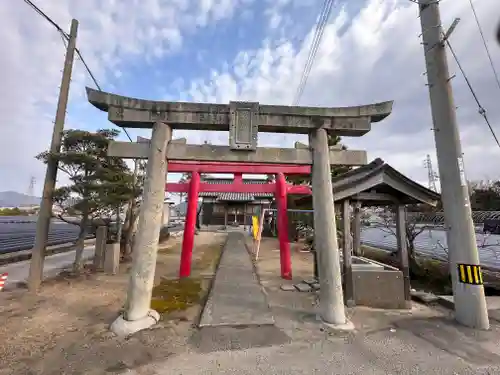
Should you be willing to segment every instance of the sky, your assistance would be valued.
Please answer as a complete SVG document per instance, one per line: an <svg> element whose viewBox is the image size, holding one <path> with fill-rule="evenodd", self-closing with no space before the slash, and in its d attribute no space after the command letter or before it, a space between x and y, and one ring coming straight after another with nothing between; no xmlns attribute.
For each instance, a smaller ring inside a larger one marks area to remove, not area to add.
<svg viewBox="0 0 500 375"><path fill-rule="evenodd" d="M257 101L262 104L292 104L310 47L323 0L36 0L36 4L68 33L72 17L80 21L77 46L103 90L127 96L156 100L226 103L233 100ZM379 157L409 177L426 185L428 175L423 163L428 153L436 170L437 165L417 4L408 0L350 0L336 1L299 105L338 107L394 100L393 112L386 120L374 124L370 133L359 138L342 138L349 148L367 150L369 161ZM64 58L65 48L59 33L23 1L0 1L0 45L3 51L0 58L0 191L12 190L28 194L31 177L36 179L33 194L41 195L45 168L34 156L49 147ZM462 19L451 38L451 42L468 77L495 130L500 134L500 90L495 80L468 0L441 0L442 25L446 29L456 17ZM500 153L456 64L448 54L456 107L467 176L471 180L499 179L500 171L497 161ZM85 86L95 87L81 61L76 58L74 67L65 127L92 130L113 127L106 115L87 103ZM495 28L500 20L499 0L474 0L475 5L496 69L500 72L500 47L495 40ZM187 137L189 143L228 144L227 132L192 132L174 131L174 138ZM261 134L258 146L292 147L295 141L305 139L295 135ZM151 131L129 129L130 135L148 137ZM170 173L168 181L174 181L180 176Z"/></svg>

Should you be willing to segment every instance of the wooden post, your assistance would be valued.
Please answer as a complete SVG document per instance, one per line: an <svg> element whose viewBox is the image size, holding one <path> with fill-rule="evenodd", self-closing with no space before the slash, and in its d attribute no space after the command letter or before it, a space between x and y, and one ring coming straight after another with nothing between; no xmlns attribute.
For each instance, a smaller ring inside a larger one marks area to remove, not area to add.
<svg viewBox="0 0 500 375"><path fill-rule="evenodd" d="M346 306L350 307L354 306L354 290L353 285L352 262L351 244L350 235L351 237L350 228L350 202L348 198L343 201L343 262L344 284L344 291L345 289L344 297Z"/></svg>
<svg viewBox="0 0 500 375"><path fill-rule="evenodd" d="M53 197L54 191L56 184L58 168L58 163L57 159L49 158L46 171L43 189L43 194L37 220L35 242L32 251L28 280L28 286L30 291L35 292L40 288L43 277L43 268L47 243L52 215ZM59 153L61 146L65 122L67 105L68 104L70 87L78 27L78 20L72 19L71 26L60 88L56 114L50 147L51 153Z"/></svg>
<svg viewBox="0 0 500 375"><path fill-rule="evenodd" d="M107 240L107 226L99 226L96 231L95 252L93 260L93 265L96 270L103 268L104 262L105 252Z"/></svg>
<svg viewBox="0 0 500 375"><path fill-rule="evenodd" d="M190 277L192 254L194 244L195 228L197 213L197 209L200 184L200 174L197 172L192 172L189 188L187 212L183 237L179 277Z"/></svg>
<svg viewBox="0 0 500 375"><path fill-rule="evenodd" d="M397 204L396 207L396 223L397 245L399 252L400 264L400 268L403 274L404 282L404 289L405 303L407 308L411 309L412 304L411 301L411 289L410 282L409 261L407 244L406 235L406 227L405 208L403 205Z"/></svg>
<svg viewBox="0 0 500 375"><path fill-rule="evenodd" d="M279 243L280 247L281 278L285 279L292 279L291 259L290 246L288 235L287 199L286 181L283 173L278 173L276 187L277 188L276 197L278 205L277 217Z"/></svg>
<svg viewBox="0 0 500 375"><path fill-rule="evenodd" d="M354 203L354 207L353 238L353 254L356 256L364 256L363 251L361 245L361 204L358 200Z"/></svg>

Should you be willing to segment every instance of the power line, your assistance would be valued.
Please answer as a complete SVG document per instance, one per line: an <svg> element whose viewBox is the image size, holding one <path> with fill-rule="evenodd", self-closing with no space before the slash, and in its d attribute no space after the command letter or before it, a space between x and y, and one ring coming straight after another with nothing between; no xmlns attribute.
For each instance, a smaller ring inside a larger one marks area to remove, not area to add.
<svg viewBox="0 0 500 375"><path fill-rule="evenodd" d="M62 28L58 25L49 17L35 5L32 1L28 0L24 0L25 2L26 3L32 7L36 12L44 18L50 23L60 32L66 36L68 35L62 30Z"/></svg>
<svg viewBox="0 0 500 375"><path fill-rule="evenodd" d="M494 64L488 47L486 41L482 28L482 27L476 12L475 7L472 0L469 0L470 5L477 25L483 44L487 55L489 60L490 65L492 69L498 87L500 90L500 80Z"/></svg>
<svg viewBox="0 0 500 375"><path fill-rule="evenodd" d="M326 24L327 24L333 6L336 0L325 0L322 9L320 13L318 22L316 25L315 31L307 59L302 73L300 82L298 87L293 101L293 105L297 105L299 102L303 92L306 84L315 59L317 51L320 45Z"/></svg>
<svg viewBox="0 0 500 375"><path fill-rule="evenodd" d="M66 47L66 43L69 39L69 35L54 21L31 1L29 0L24 0L24 2L30 6L40 15L57 29L61 36L64 44ZM101 88L96 79L82 55L78 48L75 48L76 53L82 62L87 72L90 76L95 85L99 91L102 91ZM130 141L133 142L131 137L126 129L127 128L122 128L122 129Z"/></svg>
<svg viewBox="0 0 500 375"><path fill-rule="evenodd" d="M450 50L455 61L464 78L469 89L472 95L478 106L478 110L479 114L483 117L498 147L500 147L500 143L496 135L494 130L491 125L487 116L486 111L482 106L474 90L473 89L471 84L461 65L455 52L450 43L448 38L444 40Z"/></svg>

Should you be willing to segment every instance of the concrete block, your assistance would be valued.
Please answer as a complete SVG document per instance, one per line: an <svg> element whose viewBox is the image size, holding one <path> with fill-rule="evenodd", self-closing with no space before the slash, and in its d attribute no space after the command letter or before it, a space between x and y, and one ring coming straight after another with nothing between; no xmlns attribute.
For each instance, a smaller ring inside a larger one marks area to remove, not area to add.
<svg viewBox="0 0 500 375"><path fill-rule="evenodd" d="M295 291L296 289L294 285L284 284L285 285L281 285L280 289L284 291Z"/></svg>
<svg viewBox="0 0 500 375"><path fill-rule="evenodd" d="M310 285L303 283L299 283L294 285L297 290L301 292L310 292L312 288L311 287Z"/></svg>
<svg viewBox="0 0 500 375"><path fill-rule="evenodd" d="M120 243L112 243L110 244L106 244L106 250L104 260L104 269L105 273L111 274L113 275L117 273L119 269L120 255Z"/></svg>
<svg viewBox="0 0 500 375"><path fill-rule="evenodd" d="M427 304L437 302L439 299L439 297L431 293L430 293L423 291L411 291L411 297L416 300Z"/></svg>
<svg viewBox="0 0 500 375"><path fill-rule="evenodd" d="M308 280L304 280L301 282L309 285L312 285L318 282L317 281L316 279L306 279Z"/></svg>

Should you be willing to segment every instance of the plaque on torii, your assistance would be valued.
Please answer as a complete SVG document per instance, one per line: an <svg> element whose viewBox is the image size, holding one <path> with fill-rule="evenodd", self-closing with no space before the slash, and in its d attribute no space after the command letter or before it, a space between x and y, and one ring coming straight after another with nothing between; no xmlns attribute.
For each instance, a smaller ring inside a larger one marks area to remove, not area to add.
<svg viewBox="0 0 500 375"><path fill-rule="evenodd" d="M120 127L143 128L153 129L151 141L133 142L109 142L108 156L137 159L148 158L148 163L137 236L133 248L134 254L126 310L111 326L111 330L130 333L154 325L160 317L150 307L165 185L165 175L169 161L201 162L220 162L238 164L295 165L311 168L316 251L320 254L320 317L329 324L346 324L338 249L330 165L360 166L367 163L367 152L358 150L344 150L328 146L328 134L342 136L362 136L371 130L371 123L381 121L392 112L392 101L360 106L330 108L264 105L254 102L231 102L227 104L150 101L116 95L87 88L88 101L97 108L108 113L108 120ZM194 221L200 184L200 173L193 170L189 188L188 216L186 220L181 258L181 275L183 264L190 264L194 234ZM184 140L171 140L172 129L212 131L229 131L229 145L188 145ZM270 148L257 147L259 131L265 132L309 135L309 145L296 143L295 148ZM286 233L286 201L287 189L284 174L279 172L276 195L282 219L280 233ZM289 246L282 252L280 239L280 257L290 253ZM345 246L344 259L351 258Z"/></svg>

